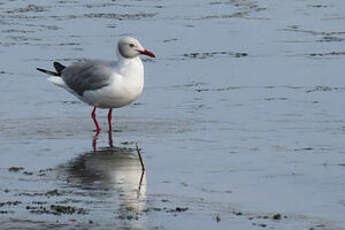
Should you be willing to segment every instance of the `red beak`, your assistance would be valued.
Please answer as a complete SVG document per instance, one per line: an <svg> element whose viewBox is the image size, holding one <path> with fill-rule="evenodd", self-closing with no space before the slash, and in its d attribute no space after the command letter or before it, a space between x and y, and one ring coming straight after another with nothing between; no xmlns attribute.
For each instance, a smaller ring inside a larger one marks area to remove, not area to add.
<svg viewBox="0 0 345 230"><path fill-rule="evenodd" d="M155 58L155 55L151 52L147 50L142 51L138 50L139 53L145 55Z"/></svg>

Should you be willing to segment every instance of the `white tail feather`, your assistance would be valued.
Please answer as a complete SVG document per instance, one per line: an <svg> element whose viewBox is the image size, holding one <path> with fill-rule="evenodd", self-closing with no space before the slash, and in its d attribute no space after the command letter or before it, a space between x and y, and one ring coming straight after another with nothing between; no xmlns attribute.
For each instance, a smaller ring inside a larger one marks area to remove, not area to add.
<svg viewBox="0 0 345 230"><path fill-rule="evenodd" d="M48 80L54 84L60 87L65 88L66 88L66 84L65 83L61 77L51 76L52 77L48 77L47 80Z"/></svg>

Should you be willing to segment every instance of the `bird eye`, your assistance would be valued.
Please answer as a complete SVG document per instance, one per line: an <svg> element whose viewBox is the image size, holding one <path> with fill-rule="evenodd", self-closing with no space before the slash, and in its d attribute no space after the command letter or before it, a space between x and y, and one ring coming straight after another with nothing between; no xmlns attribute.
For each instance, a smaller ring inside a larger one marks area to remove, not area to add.
<svg viewBox="0 0 345 230"><path fill-rule="evenodd" d="M132 48L136 46L132 43L128 45Z"/></svg>

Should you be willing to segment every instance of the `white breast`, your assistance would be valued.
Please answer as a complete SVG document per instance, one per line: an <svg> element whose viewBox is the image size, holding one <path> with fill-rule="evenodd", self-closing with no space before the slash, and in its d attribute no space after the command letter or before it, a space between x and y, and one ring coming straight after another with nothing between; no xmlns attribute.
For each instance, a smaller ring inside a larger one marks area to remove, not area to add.
<svg viewBox="0 0 345 230"><path fill-rule="evenodd" d="M117 108L125 106L131 103L138 98L141 94L143 90L144 86L144 70L142 62L139 58L135 58L117 67L112 76L109 85L100 89L94 90L89 90L85 91L80 99L89 104L97 107L104 108Z"/></svg>

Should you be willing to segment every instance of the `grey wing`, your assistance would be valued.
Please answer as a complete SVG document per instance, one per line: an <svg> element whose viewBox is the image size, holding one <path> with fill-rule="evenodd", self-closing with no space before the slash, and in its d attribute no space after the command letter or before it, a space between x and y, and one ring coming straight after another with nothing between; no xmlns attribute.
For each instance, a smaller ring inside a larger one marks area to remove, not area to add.
<svg viewBox="0 0 345 230"><path fill-rule="evenodd" d="M111 67L109 63L100 61L87 61L83 62L80 62L72 64L62 71L62 77L67 86L73 90L77 93L82 96L85 90L94 90L99 89L106 86L110 84L110 78L113 72Z"/></svg>

